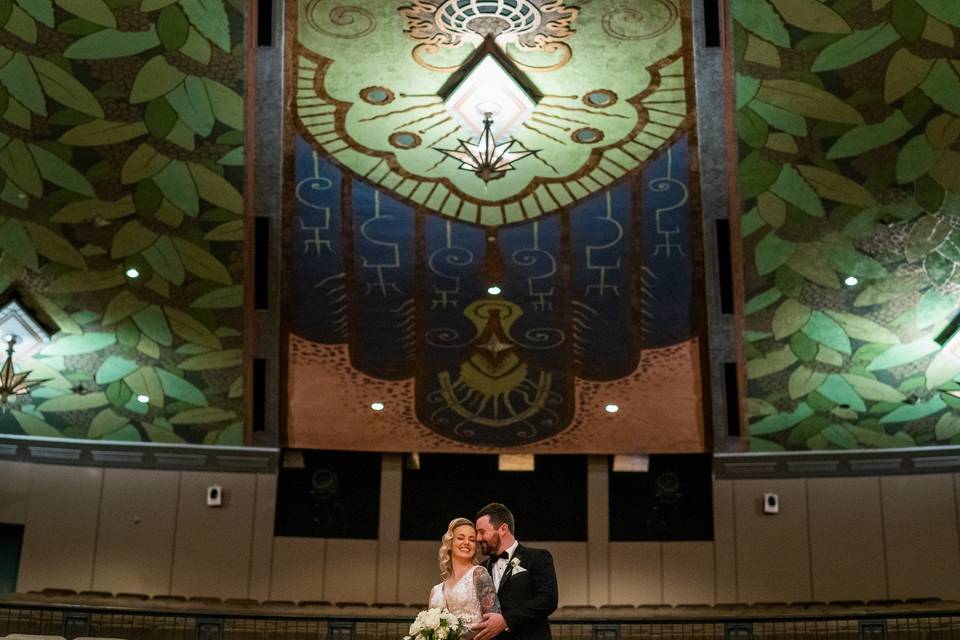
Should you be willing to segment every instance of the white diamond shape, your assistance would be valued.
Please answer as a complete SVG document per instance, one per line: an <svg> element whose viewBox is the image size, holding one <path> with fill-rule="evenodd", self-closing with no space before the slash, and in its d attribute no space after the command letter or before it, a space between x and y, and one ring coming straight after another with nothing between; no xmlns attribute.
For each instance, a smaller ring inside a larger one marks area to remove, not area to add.
<svg viewBox="0 0 960 640"><path fill-rule="evenodd" d="M493 113L493 123L492 130L496 139L500 140L508 136L532 115L536 104L517 82L510 76L493 56L488 54L466 76L444 103L445 108L454 120L478 137L483 131L484 113Z"/></svg>
<svg viewBox="0 0 960 640"><path fill-rule="evenodd" d="M47 333L29 314L22 306L15 301L11 301L0 309L0 338L3 342L2 347L5 355L7 336L15 334L18 338L15 347L16 358L26 357L43 347L50 339Z"/></svg>

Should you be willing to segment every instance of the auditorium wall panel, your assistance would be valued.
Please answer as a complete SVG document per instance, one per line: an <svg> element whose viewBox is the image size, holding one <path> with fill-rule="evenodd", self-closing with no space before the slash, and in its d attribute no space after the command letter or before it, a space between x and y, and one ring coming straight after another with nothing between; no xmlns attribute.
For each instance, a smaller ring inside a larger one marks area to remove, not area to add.
<svg viewBox="0 0 960 640"><path fill-rule="evenodd" d="M880 478L890 598L920 597L930 595L955 599L960 598L960 550L958 546L958 524L954 476L945 474L932 474L919 476L889 476Z"/></svg>
<svg viewBox="0 0 960 640"><path fill-rule="evenodd" d="M808 523L805 481L801 479L793 480L764 479L736 481L734 488L734 501L738 587L738 600L744 602L781 601L811 601L811 584ZM764 514L762 510L763 493L778 493L780 502L780 513L774 516Z"/></svg>
<svg viewBox="0 0 960 640"><path fill-rule="evenodd" d="M714 544L710 542L692 541L688 542L662 542L663 590L663 601L667 603L708 604L715 604Z"/></svg>
<svg viewBox="0 0 960 640"><path fill-rule="evenodd" d="M173 554L180 476L179 472L127 469L104 469L92 585L94 590L156 594L169 594L171 585L171 566Z"/></svg>
<svg viewBox="0 0 960 640"><path fill-rule="evenodd" d="M29 509L34 465L27 463L10 462L0 464L0 523L15 524L25 524Z"/></svg>
<svg viewBox="0 0 960 640"><path fill-rule="evenodd" d="M255 476L256 488L254 511L254 519L251 545L252 549L248 598L261 600L270 599L270 584L272 572L275 509L277 485L276 475L259 474Z"/></svg>
<svg viewBox="0 0 960 640"><path fill-rule="evenodd" d="M44 465L32 474L30 501L26 519L17 590L26 591L54 586L79 590L91 589L100 505L103 470L96 468L50 465Z"/></svg>
<svg viewBox="0 0 960 640"><path fill-rule="evenodd" d="M715 597L718 603L731 603L737 601L737 575L735 546L736 536L734 517L733 482L726 480L715 480L713 485L714 541Z"/></svg>
<svg viewBox="0 0 960 640"><path fill-rule="evenodd" d="M377 540L327 539L325 563L324 599L333 602L374 602L376 593L377 571Z"/></svg>
<svg viewBox="0 0 960 640"><path fill-rule="evenodd" d="M192 596L211 596L245 598L248 592L255 506L256 475L237 473L182 472L180 482L171 585L171 593ZM206 505L207 486L220 485L223 489L223 507L211 508Z"/></svg>
<svg viewBox="0 0 960 640"><path fill-rule="evenodd" d="M875 477L854 478L824 478L807 480L809 515L811 569L814 600L828 601L858 599L885 599L887 595L882 528L882 510L879 479Z"/></svg>
<svg viewBox="0 0 960 640"><path fill-rule="evenodd" d="M610 565L610 604L659 604L663 603L662 578L662 553L661 542L611 542L609 546Z"/></svg>
<svg viewBox="0 0 960 640"><path fill-rule="evenodd" d="M588 562L587 543L567 542L537 542L530 545L535 547L547 549L553 555L558 581L558 593L560 605L569 605L582 604L589 601L588 584Z"/></svg>
<svg viewBox="0 0 960 640"><path fill-rule="evenodd" d="M273 541L270 586L270 599L299 601L306 600L323 600L327 540L317 538L275 537Z"/></svg>
<svg viewBox="0 0 960 640"><path fill-rule="evenodd" d="M439 541L400 541L400 551L398 577L398 597L400 602L426 604L431 587L439 581L438 557Z"/></svg>

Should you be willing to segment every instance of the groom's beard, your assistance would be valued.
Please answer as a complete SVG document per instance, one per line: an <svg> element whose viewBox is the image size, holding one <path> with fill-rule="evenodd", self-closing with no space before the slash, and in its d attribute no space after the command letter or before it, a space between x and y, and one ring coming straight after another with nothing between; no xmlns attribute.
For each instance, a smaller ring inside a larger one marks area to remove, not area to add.
<svg viewBox="0 0 960 640"><path fill-rule="evenodd" d="M491 541L481 540L481 551L486 555L493 555L497 554L501 544L499 535L495 533Z"/></svg>

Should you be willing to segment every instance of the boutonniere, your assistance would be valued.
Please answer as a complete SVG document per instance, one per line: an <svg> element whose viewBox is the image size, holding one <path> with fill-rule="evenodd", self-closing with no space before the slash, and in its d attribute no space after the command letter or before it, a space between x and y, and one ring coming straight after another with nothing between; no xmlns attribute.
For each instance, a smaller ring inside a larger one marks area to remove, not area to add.
<svg viewBox="0 0 960 640"><path fill-rule="evenodd" d="M511 572L514 574L518 574L527 571L525 568L520 565L520 557L513 557L510 562Z"/></svg>

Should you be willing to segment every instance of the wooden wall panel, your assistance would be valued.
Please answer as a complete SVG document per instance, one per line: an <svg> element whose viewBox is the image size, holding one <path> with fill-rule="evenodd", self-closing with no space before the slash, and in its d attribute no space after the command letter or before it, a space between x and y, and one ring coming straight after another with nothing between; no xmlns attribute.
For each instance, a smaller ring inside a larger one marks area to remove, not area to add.
<svg viewBox="0 0 960 640"><path fill-rule="evenodd" d="M326 548L326 540L315 538L275 537L273 543L269 599L301 601L307 600L314 601L323 600L325 576Z"/></svg>
<svg viewBox="0 0 960 640"><path fill-rule="evenodd" d="M875 477L831 478L811 479L807 480L811 552L811 568L814 600L828 601L858 599L882 599L887 597L884 541L879 479Z"/></svg>
<svg viewBox="0 0 960 640"><path fill-rule="evenodd" d="M114 592L144 593L152 595L170 593L173 550L178 501L180 473L175 471L161 471L130 469L103 469L103 486L93 579L93 589Z"/></svg>
<svg viewBox="0 0 960 640"><path fill-rule="evenodd" d="M270 474L257 474L255 477L256 491L255 495L252 552L248 593L248 597L260 600L269 599L274 533L274 525L276 506L277 476Z"/></svg>
<svg viewBox="0 0 960 640"><path fill-rule="evenodd" d="M183 472L181 478L171 589L175 595L246 598L249 581L254 519L255 474L234 473ZM206 488L215 484L222 485L224 505L216 508L206 506Z"/></svg>
<svg viewBox="0 0 960 640"><path fill-rule="evenodd" d="M25 524L28 515L34 470L36 466L28 463L10 462L0 463L0 523L15 524Z"/></svg>
<svg viewBox="0 0 960 640"><path fill-rule="evenodd" d="M368 540L327 539L325 563L324 599L333 602L361 602L370 603L375 601L377 574L377 540Z"/></svg>
<svg viewBox="0 0 960 640"><path fill-rule="evenodd" d="M559 600L560 606L569 605L583 604L589 600L588 585L588 556L587 543L577 542L538 542L528 544L532 547L546 549L552 553L557 575Z"/></svg>
<svg viewBox="0 0 960 640"><path fill-rule="evenodd" d="M801 479L777 480L740 480L734 482L734 497L737 571L740 602L782 601L810 601L811 594L810 560L805 481ZM780 514L768 516L762 512L762 497L766 492L777 493L780 499Z"/></svg>
<svg viewBox="0 0 960 640"><path fill-rule="evenodd" d="M714 567L714 543L707 541L692 541L688 542L662 542L663 574L663 599L665 603L676 604L712 604L716 603Z"/></svg>
<svg viewBox="0 0 960 640"><path fill-rule="evenodd" d="M937 596L943 598L960 598L960 549L958 543L957 504L955 494L955 481L952 474L931 474L915 476L890 476L881 478L881 486L885 535L887 547L887 566L890 598Z"/></svg>
<svg viewBox="0 0 960 640"><path fill-rule="evenodd" d="M715 564L715 594L717 603L733 603L738 602L736 564L736 531L734 517L733 482L728 480L715 480L713 484L713 497Z"/></svg>
<svg viewBox="0 0 960 640"><path fill-rule="evenodd" d="M610 547L610 604L659 604L663 603L661 544L656 542L611 542Z"/></svg>
<svg viewBox="0 0 960 640"><path fill-rule="evenodd" d="M91 589L92 582L103 470L96 468L53 465L38 465L34 468L30 501L26 520L17 590L22 591L50 588Z"/></svg>
<svg viewBox="0 0 960 640"><path fill-rule="evenodd" d="M399 546L400 552L398 578L398 597L400 601L409 604L427 604L430 589L440 581L439 575L438 554L440 543L432 541L401 541Z"/></svg>

